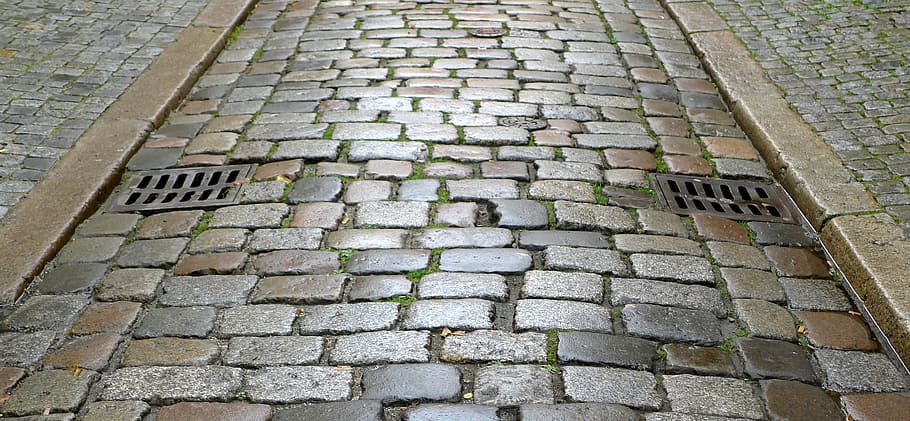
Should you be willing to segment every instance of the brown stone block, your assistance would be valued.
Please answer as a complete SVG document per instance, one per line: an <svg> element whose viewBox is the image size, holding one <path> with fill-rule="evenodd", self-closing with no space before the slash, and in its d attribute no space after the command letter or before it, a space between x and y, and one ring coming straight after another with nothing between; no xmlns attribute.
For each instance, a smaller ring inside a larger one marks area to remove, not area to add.
<svg viewBox="0 0 910 421"><path fill-rule="evenodd" d="M877 342L873 341L871 333L865 322L861 317L842 312L818 312L800 311L796 313L796 317L803 322L806 329L806 335L813 346L853 350L874 351L878 348Z"/></svg>
<svg viewBox="0 0 910 421"><path fill-rule="evenodd" d="M700 238L708 240L734 242L742 244L750 244L748 233L744 227L737 223L729 219L718 216L702 214L697 214L693 216L695 227Z"/></svg>
<svg viewBox="0 0 910 421"><path fill-rule="evenodd" d="M105 332L122 334L127 332L141 309L141 303L126 301L117 301L115 302L109 302L95 303L86 308L80 317L70 330L70 333L78 335Z"/></svg>
<svg viewBox="0 0 910 421"><path fill-rule="evenodd" d="M910 394L904 393L877 393L875 394L855 394L845 395L841 397L841 403L850 418L855 421L884 421L906 419L908 414L910 414Z"/></svg>
<svg viewBox="0 0 910 421"><path fill-rule="evenodd" d="M734 158L752 160L759 160L758 152L754 149L749 141L743 139L716 137L705 137L703 140L708 150L714 157L721 158Z"/></svg>
<svg viewBox="0 0 910 421"><path fill-rule="evenodd" d="M777 269L778 273L783 276L805 278L827 278L829 275L829 268L826 262L815 255L809 249L774 246L767 246L764 250L767 257Z"/></svg>
<svg viewBox="0 0 910 421"><path fill-rule="evenodd" d="M107 366L109 360L122 338L121 336L115 333L101 333L93 335L75 338L44 358L43 362L44 368L65 368L74 366L94 370L100 370Z"/></svg>
<svg viewBox="0 0 910 421"><path fill-rule="evenodd" d="M0 367L0 394L1 394L11 389L19 380L25 376L26 373L25 369L13 367Z"/></svg>
<svg viewBox="0 0 910 421"><path fill-rule="evenodd" d="M303 166L302 160L289 160L287 161L273 162L260 166L257 170L253 178L258 181L273 179L280 176L284 176L291 180L295 180L297 177Z"/></svg>
<svg viewBox="0 0 910 421"><path fill-rule="evenodd" d="M631 168L651 171L655 170L657 165L654 156L650 152L641 150L615 149L605 149L604 156L607 163L611 168Z"/></svg>
<svg viewBox="0 0 910 421"><path fill-rule="evenodd" d="M187 155L180 159L177 164L180 167L205 166L217 166L224 165L226 161L226 156L222 155L199 154L197 155Z"/></svg>
<svg viewBox="0 0 910 421"><path fill-rule="evenodd" d="M190 365L199 366L209 364L215 361L221 353L216 342L207 340L190 339L167 337L132 341L124 352L122 366L141 366L145 365L162 366L186 366Z"/></svg>
<svg viewBox="0 0 910 421"><path fill-rule="evenodd" d="M692 175L697 175L708 176L712 174L713 170L707 160L699 156L673 155L665 155L662 157L667 166L670 173Z"/></svg>
<svg viewBox="0 0 910 421"><path fill-rule="evenodd" d="M243 421L268 421L271 417L271 408L267 405L260 404L228 403L182 402L170 406L162 407L157 416L157 421L207 421L220 420Z"/></svg>
<svg viewBox="0 0 910 421"><path fill-rule="evenodd" d="M140 228L136 234L137 239L151 239L184 236L188 236L195 229L204 213L202 210L191 210L187 211L179 211L156 214L148 217L143 220Z"/></svg>
<svg viewBox="0 0 910 421"><path fill-rule="evenodd" d="M777 380L760 381L763 394L767 403L768 412L773 420L812 421L838 421L843 419L842 413L834 399L823 390L817 387L793 381Z"/></svg>
<svg viewBox="0 0 910 421"><path fill-rule="evenodd" d="M230 274L243 268L246 262L248 254L241 252L225 252L221 253L198 254L185 257L174 269L174 274L179 276L188 275L207 275Z"/></svg>

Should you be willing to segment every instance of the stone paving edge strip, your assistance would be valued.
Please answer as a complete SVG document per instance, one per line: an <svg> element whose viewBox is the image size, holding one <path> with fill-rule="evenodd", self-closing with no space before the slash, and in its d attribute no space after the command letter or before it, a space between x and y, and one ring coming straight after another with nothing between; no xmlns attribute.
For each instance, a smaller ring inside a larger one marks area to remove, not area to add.
<svg viewBox="0 0 910 421"><path fill-rule="evenodd" d="M833 152L790 106L776 86L770 80L742 43L709 4L703 1L687 2L661 0L686 35L733 111L734 117L755 144L773 172L817 231L821 232L821 241L905 364L910 363L910 289L905 280L910 271L910 263L906 260L910 247L900 227L887 215L861 183L857 182Z"/></svg>
<svg viewBox="0 0 910 421"><path fill-rule="evenodd" d="M12 208L0 226L0 255L5 256L0 263L0 304L12 304L29 282L66 242L77 225L94 211L97 206L120 181L123 167L151 131L161 123L171 110L175 108L222 49L234 27L240 24L258 0L211 0L195 19L192 25L184 30L133 83L92 125L75 144L22 201Z"/></svg>

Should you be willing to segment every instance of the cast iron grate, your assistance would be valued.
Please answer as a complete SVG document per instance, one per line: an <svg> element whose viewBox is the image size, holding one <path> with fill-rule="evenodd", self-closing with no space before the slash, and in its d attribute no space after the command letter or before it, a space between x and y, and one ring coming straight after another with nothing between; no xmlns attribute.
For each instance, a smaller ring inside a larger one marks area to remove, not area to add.
<svg viewBox="0 0 910 421"><path fill-rule="evenodd" d="M114 196L106 208L110 212L122 212L190 208L203 208L236 204L239 200L240 186L249 180L254 170L255 165L232 165L213 167L169 169L137 172L131 177L128 184Z"/></svg>
<svg viewBox="0 0 910 421"><path fill-rule="evenodd" d="M698 214L707 214L720 216L736 220L783 222L795 223L794 213L789 204L789 200L779 186L747 181L716 179L659 174L655 174L656 186L661 200L671 212L687 215Z"/></svg>

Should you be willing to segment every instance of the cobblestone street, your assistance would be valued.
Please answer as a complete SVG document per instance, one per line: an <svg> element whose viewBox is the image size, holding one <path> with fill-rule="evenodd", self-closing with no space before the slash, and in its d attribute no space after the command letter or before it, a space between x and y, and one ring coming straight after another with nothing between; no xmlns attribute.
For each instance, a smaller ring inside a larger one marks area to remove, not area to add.
<svg viewBox="0 0 910 421"><path fill-rule="evenodd" d="M702 212L691 216L672 213L659 201L655 173L772 183L764 162L736 122L676 23L656 0L461 0L436 2L383 0L262 0L184 101L131 159L121 187L129 193L137 171L256 163L252 176L231 179L240 192L240 203L212 208L118 212L112 199L86 220L14 306L0 306L0 414L3 420L587 420L845 420L899 419L910 405L905 368L894 363L846 293L841 275L831 268L814 233L792 221L735 220ZM14 109L51 107L46 98L0 105L3 118L15 120ZM14 137L34 120L0 123ZM18 85L2 83L0 102Z"/></svg>

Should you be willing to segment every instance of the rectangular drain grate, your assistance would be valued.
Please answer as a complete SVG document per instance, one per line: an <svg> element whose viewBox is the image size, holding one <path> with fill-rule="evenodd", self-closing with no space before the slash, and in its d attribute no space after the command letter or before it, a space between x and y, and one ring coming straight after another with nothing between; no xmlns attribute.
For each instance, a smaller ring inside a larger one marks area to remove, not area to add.
<svg viewBox="0 0 910 421"><path fill-rule="evenodd" d="M747 181L716 179L659 174L655 174L656 185L661 200L671 212L684 215L701 214L715 215L737 220L780 222L796 223L795 214L789 204L789 200L779 186Z"/></svg>
<svg viewBox="0 0 910 421"><path fill-rule="evenodd" d="M212 167L171 169L135 172L130 179L128 184L111 199L105 209L109 212L121 212L191 208L203 208L236 204L239 200L240 186L249 180L256 166L250 164Z"/></svg>

